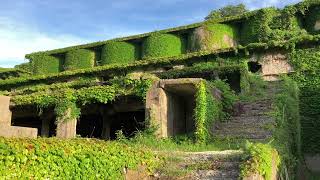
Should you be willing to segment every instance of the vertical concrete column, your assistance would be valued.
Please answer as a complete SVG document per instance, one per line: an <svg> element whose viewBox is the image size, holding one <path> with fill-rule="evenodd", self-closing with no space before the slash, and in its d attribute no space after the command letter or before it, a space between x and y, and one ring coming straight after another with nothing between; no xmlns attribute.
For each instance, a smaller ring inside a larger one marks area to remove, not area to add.
<svg viewBox="0 0 320 180"><path fill-rule="evenodd" d="M57 127L56 137L61 138L75 138L76 136L76 127L77 121L76 119L74 120L69 120L65 122L58 122Z"/></svg>
<svg viewBox="0 0 320 180"><path fill-rule="evenodd" d="M70 116L71 111L69 108L65 114L65 116L63 117L59 117L57 118L57 122L56 137L61 138L75 138L76 136L76 131L77 119L71 119L65 118Z"/></svg>
<svg viewBox="0 0 320 180"><path fill-rule="evenodd" d="M146 117L150 122L151 126L155 126L158 128L156 133L158 137L168 137L168 111L167 113L168 100L166 92L161 88L160 88L155 87L150 89L147 93L146 100Z"/></svg>
<svg viewBox="0 0 320 180"><path fill-rule="evenodd" d="M9 108L10 104L10 97L4 96L0 96L0 126L4 127L5 126L11 126L11 116L12 114Z"/></svg>
<svg viewBox="0 0 320 180"><path fill-rule="evenodd" d="M104 108L100 110L103 121L102 133L101 136L103 139L108 139L106 140L110 139L111 131L111 127L112 117L111 117L113 113L111 110L105 109Z"/></svg>
<svg viewBox="0 0 320 180"><path fill-rule="evenodd" d="M44 137L49 137L50 123L50 119L51 121L52 116L48 115L45 116L44 114L43 116L41 116L42 123L41 132L41 136Z"/></svg>

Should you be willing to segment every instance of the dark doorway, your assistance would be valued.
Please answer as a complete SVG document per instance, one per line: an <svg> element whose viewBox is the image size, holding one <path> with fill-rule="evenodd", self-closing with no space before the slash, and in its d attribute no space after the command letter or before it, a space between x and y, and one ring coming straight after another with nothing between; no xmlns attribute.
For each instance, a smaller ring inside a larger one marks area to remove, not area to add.
<svg viewBox="0 0 320 180"><path fill-rule="evenodd" d="M16 126L34 128L38 129L38 136L48 137L52 137L56 135L56 128L57 126L55 122L56 116L55 117L53 108L49 108L41 110L39 109L35 106L16 106L11 108L12 114L12 119L11 124L12 126Z"/></svg>
<svg viewBox="0 0 320 180"><path fill-rule="evenodd" d="M146 127L145 122L145 111L143 110L138 110L140 111L122 112L118 112L114 114L111 118L112 119L111 126L111 131L110 138L112 139L116 139L117 137L116 133L121 130L124 136L129 138L134 136L138 131L143 131L145 128Z"/></svg>
<svg viewBox="0 0 320 180"><path fill-rule="evenodd" d="M103 123L101 115L100 116L99 112L96 114L85 114L80 117L77 123L77 129L76 127L77 134L81 136L81 137L94 138L101 138L102 132Z"/></svg>
<svg viewBox="0 0 320 180"><path fill-rule="evenodd" d="M262 65L257 62L251 61L249 62L248 63L248 67L249 71L253 73L257 73L257 72L261 71L262 67Z"/></svg>

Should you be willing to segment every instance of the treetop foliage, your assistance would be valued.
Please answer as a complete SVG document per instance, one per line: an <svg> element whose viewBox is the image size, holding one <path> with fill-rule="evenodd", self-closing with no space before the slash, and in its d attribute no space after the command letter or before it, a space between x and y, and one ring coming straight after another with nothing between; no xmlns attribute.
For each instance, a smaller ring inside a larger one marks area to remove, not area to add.
<svg viewBox="0 0 320 180"><path fill-rule="evenodd" d="M217 10L215 10L211 11L209 15L206 17L205 18L206 20L211 19L225 18L226 17L234 16L242 14L248 11L245 5L241 3L242 4L234 5L229 5L224 7Z"/></svg>

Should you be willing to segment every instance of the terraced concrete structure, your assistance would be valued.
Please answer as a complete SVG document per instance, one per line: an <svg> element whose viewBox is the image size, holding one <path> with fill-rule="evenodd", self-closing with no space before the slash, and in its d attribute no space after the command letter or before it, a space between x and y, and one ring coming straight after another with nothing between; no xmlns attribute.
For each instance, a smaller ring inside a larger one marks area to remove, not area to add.
<svg viewBox="0 0 320 180"><path fill-rule="evenodd" d="M271 81L278 81L281 75L294 74L296 70L292 62L292 50L317 49L320 41L318 12L313 10L320 6L318 1L310 1L287 7L283 10L269 8L246 13L241 15L210 20L186 26L138 35L42 52L36 52L25 56L31 62L17 67L21 70L0 71L0 136L5 137L23 137L34 138L38 136L49 137L55 136L59 138L92 137L104 139L115 139L118 131L122 130L125 136L132 137L137 130L144 130L153 126L157 127L157 137L166 137L191 134L202 140L208 135L219 138L243 138L254 141L266 141L273 137L272 127L279 122L268 114L273 108L275 101L271 97L277 94L277 89ZM214 117L207 105L203 105L203 101L215 104L224 104L224 92L216 87L204 88L204 85L217 80L225 80L234 91L240 95L254 89L255 84L250 83L250 76L260 75L266 81L270 81L267 87L267 95L263 98L252 101L240 101L234 106L229 121L212 121L207 117ZM217 176L211 171L205 175L195 173L194 178ZM239 173L237 169L234 174L227 174L230 179L237 178ZM18 74L23 69L29 71ZM226 177L219 174L220 179ZM11 71L16 73L10 76Z"/></svg>

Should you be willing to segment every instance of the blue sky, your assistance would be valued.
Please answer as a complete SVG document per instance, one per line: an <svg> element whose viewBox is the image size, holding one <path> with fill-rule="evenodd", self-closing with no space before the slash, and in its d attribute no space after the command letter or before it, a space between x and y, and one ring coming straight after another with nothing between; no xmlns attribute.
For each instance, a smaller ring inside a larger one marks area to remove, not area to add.
<svg viewBox="0 0 320 180"><path fill-rule="evenodd" d="M0 9L0 67L12 67L17 64L25 62L24 55L32 52L52 49L96 41L136 34L178 26L192 23L202 21L211 10L220 8L227 5L232 4L244 3L250 10L271 6L282 7L289 4L300 2L300 0L89 0L0 0L1 4Z"/></svg>

